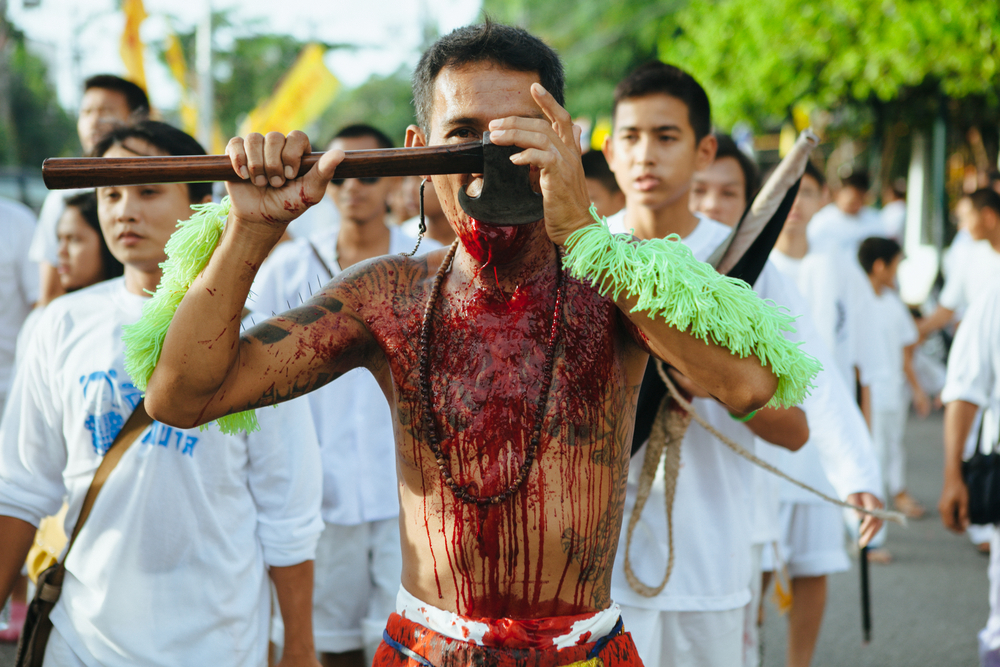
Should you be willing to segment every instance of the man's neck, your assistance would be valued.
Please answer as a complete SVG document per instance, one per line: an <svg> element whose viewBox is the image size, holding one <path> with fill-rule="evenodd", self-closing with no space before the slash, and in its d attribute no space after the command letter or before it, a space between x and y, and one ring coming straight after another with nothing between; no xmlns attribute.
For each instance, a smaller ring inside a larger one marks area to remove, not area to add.
<svg viewBox="0 0 1000 667"><path fill-rule="evenodd" d="M872 286L874 292L877 296L881 296L885 289L887 289L882 283L871 276L868 276L870 282Z"/></svg>
<svg viewBox="0 0 1000 667"><path fill-rule="evenodd" d="M424 219L427 227L427 236L443 245L449 245L455 240L455 234L448 221L447 217L443 213L439 216L431 217L429 216Z"/></svg>
<svg viewBox="0 0 1000 667"><path fill-rule="evenodd" d="M470 253L461 242L456 254L452 271L455 276L460 278L459 284L467 284L476 290L504 299L518 289L524 289L549 273L549 268L555 261L555 246L547 235L544 224L537 224L525 232L528 236L520 250L514 255L502 263L482 262L476 259L475 253Z"/></svg>
<svg viewBox="0 0 1000 667"><path fill-rule="evenodd" d="M365 259L387 254L389 245L391 233L383 219L377 220L359 221L343 218L336 239L338 257L347 259L347 265L341 260L341 269Z"/></svg>
<svg viewBox="0 0 1000 667"><path fill-rule="evenodd" d="M671 234L676 234L682 238L686 237L695 230L699 223L699 218L689 210L687 191L683 196L679 197L673 202L662 207L654 208L627 202L625 210L625 229L634 229L634 233L638 238L646 240L665 237Z"/></svg>
<svg viewBox="0 0 1000 667"><path fill-rule="evenodd" d="M775 250L793 259L803 259L807 253L809 248L807 236L804 229L800 230L794 230L786 229L781 232L776 241L774 247Z"/></svg>
<svg viewBox="0 0 1000 667"><path fill-rule="evenodd" d="M155 271L149 272L144 271L134 266L126 265L124 270L124 274L126 290L133 294L146 297L156 290L162 276L162 271L158 267Z"/></svg>

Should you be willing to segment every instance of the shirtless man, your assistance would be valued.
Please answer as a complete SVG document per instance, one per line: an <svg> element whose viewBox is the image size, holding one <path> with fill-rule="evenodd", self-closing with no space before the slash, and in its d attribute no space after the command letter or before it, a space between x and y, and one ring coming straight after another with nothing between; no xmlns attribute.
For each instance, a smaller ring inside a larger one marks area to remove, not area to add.
<svg viewBox="0 0 1000 667"><path fill-rule="evenodd" d="M458 190L482 184L478 174L432 176L435 189L459 239L450 263L444 250L412 259L391 255L359 263L336 277L312 301L239 334L239 316L258 267L291 220L320 198L343 154L332 150L305 176L290 181L310 143L302 132L232 139L227 151L244 182L228 184L233 206L221 244L178 308L146 395L149 413L165 423L190 425L300 396L361 365L369 369L380 383L394 415L403 566L397 609L407 613L391 617L376 663L407 662L419 637L459 625L466 641L440 641L419 649L434 665L446 653L546 647L563 664L585 659L603 637L614 637L602 657L607 665L637 663L609 596L610 575L620 529L636 397L650 351L696 381L739 415L763 406L779 386L775 373L755 356L740 357L632 309L636 299L623 295L615 302L561 271L560 248L575 230L593 225L580 158L579 132L562 106L562 67L554 51L520 29L490 23L460 29L440 40L424 55L413 78L418 123L407 130L407 146L454 144L478 139L489 129L494 143L524 147L511 161L530 166L544 199L544 221L517 227L489 226L470 218L457 204ZM473 500L507 493L505 500L483 506ZM425 311L431 312L429 337L420 335ZM428 359L427 383L421 379L421 354ZM549 344L554 321L558 323L558 345ZM553 648L572 626L572 640ZM564 617L543 623L510 620ZM592 632L577 630L600 617ZM552 378L547 402L538 400ZM435 298L435 275L443 276ZM556 293L563 282L561 309Z"/></svg>

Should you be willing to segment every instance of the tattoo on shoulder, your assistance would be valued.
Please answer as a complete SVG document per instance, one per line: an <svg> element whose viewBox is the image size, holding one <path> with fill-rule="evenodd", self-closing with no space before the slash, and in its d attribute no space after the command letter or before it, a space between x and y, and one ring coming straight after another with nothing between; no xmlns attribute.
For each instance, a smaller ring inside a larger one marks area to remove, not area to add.
<svg viewBox="0 0 1000 667"><path fill-rule="evenodd" d="M285 312L280 315L282 319L287 320L300 325L307 325L317 321L328 314L339 312L343 306L342 302L332 297L321 295L312 299L304 305Z"/></svg>
<svg viewBox="0 0 1000 667"><path fill-rule="evenodd" d="M244 336L249 339L253 339L258 341L265 345L269 345L274 344L282 340L289 335L289 332L279 327L269 323L263 323L246 331Z"/></svg>

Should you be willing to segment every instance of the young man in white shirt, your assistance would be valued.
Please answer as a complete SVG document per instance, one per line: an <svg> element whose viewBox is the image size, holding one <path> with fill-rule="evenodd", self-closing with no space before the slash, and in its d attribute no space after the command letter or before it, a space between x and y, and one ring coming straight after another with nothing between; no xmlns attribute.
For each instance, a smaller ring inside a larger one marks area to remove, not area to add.
<svg viewBox="0 0 1000 667"><path fill-rule="evenodd" d="M984 427L976 444L987 449L992 445L995 450L999 437L997 425L1000 413L1000 288L994 286L970 306L956 335L948 361L947 378L941 399L945 402L943 487L938 507L943 523L948 529L961 533L969 527L969 492L962 475L962 464L973 425L980 410L984 411ZM1000 530L993 524L990 550L989 587L990 615L985 628L979 632L979 653L981 667L991 667L1000 664Z"/></svg>
<svg viewBox="0 0 1000 667"><path fill-rule="evenodd" d="M84 92L81 101L77 124L78 135L84 155L88 155L99 140L113 128L131 121L138 121L148 117L150 105L145 92L135 83L111 74L99 74L89 77L84 83ZM40 277L40 301L43 306L64 292L58 277L58 244L56 240L56 227L65 207L64 201L82 190L54 190L49 193L42 207L30 249L29 259L38 264Z"/></svg>
<svg viewBox="0 0 1000 667"><path fill-rule="evenodd" d="M1000 282L1000 194L989 188L983 188L968 196L970 206L962 207L966 218L959 223L976 243L962 253L962 261L951 263L953 271L948 276L939 298L939 307L918 325L921 336L926 336L950 323L956 316L960 318L965 309L979 296Z"/></svg>
<svg viewBox="0 0 1000 667"><path fill-rule="evenodd" d="M313 607L313 629L323 665L360 667L365 664L363 649L369 649L369 661L380 640L400 585L399 513L394 466L387 464L395 459L392 416L378 382L364 369L356 369L308 395L323 462L324 488L323 515L325 526L317 551ZM265 317L301 304L342 271L373 257L412 251L417 241L396 226L388 227L385 221L387 201L395 179L374 177L359 179L333 179L325 193L339 212L340 225L279 245L262 266L254 282L249 308ZM390 138L373 126L357 124L338 130L328 150L363 150L393 147ZM428 251L442 247L426 237L419 250Z"/></svg>
<svg viewBox="0 0 1000 667"><path fill-rule="evenodd" d="M880 236L884 234L884 227L878 211L866 205L870 183L866 172L856 171L843 179L839 188L834 195L834 201L823 208L815 215L808 230L809 245L820 253L835 250L854 254L863 239L873 236Z"/></svg>
<svg viewBox="0 0 1000 667"><path fill-rule="evenodd" d="M681 469L676 488L674 522L675 570L665 589L651 599L632 591L623 574L624 544L620 544L612 579L612 592L636 638L638 650L646 665L734 665L742 663L744 609L750 598L751 562L750 518L752 466L693 423L681 448ZM678 234L698 259L706 259L730 232L728 227L688 210L693 174L711 164L716 151L716 138L710 134L709 102L701 86L683 70L660 63L650 63L628 76L616 88L613 133L604 146L606 157L626 197L626 210L608 220L612 232L631 232L643 240ZM752 451L754 434L794 449L803 443L795 440L795 420L803 416L800 410L761 411L744 425L733 421L713 399L698 398L694 406L711 424ZM661 580L668 546L662 482L656 483L633 543L633 566L640 579L648 583ZM792 298L772 269L766 269L756 287L761 296L789 305ZM630 472L625 523L634 505L639 465ZM861 477L861 489L875 491L878 483L866 484L864 472L856 468L844 475ZM869 492L852 497L870 507L880 504ZM809 353L827 355L807 342ZM825 391L825 382L818 387L813 400ZM876 522L870 520L865 527L873 533ZM842 495L858 490L840 488Z"/></svg>
<svg viewBox="0 0 1000 667"><path fill-rule="evenodd" d="M217 430L177 429L154 421L127 450L107 480L66 561L66 580L51 617L54 627L46 648L45 663L63 666L128 666L140 664L256 666L267 665L267 631L270 614L269 574L291 637L281 664L316 666L311 627L312 556L321 527L319 454L305 402L261 416L261 431L246 437L226 436ZM125 275L62 297L46 308L16 376L13 391L0 427L0 599L5 599L25 559L40 518L56 513L65 497L69 505L65 532L71 535L96 468L142 396L124 369L123 325L134 323L160 280L165 244L179 219L190 217L190 204L211 200L209 183L98 188L99 218L111 251L125 266ZM195 139L163 123L146 121L111 133L97 147L98 154L111 157L205 154Z"/></svg>

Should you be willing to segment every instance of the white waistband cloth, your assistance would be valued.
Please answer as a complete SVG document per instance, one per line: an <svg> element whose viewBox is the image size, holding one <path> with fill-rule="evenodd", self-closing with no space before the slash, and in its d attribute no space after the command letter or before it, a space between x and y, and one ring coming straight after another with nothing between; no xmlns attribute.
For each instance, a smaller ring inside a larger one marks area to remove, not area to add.
<svg viewBox="0 0 1000 667"><path fill-rule="evenodd" d="M396 612L401 616L449 638L484 646L483 638L490 629L488 624L461 616L452 612L438 608L415 597L400 586L396 604ZM554 647L561 649L596 641L610 634L622 614L617 603L613 603L607 608L574 622L569 631L552 639Z"/></svg>

